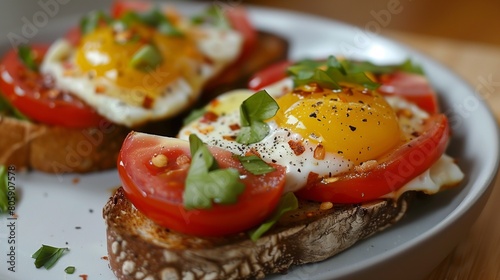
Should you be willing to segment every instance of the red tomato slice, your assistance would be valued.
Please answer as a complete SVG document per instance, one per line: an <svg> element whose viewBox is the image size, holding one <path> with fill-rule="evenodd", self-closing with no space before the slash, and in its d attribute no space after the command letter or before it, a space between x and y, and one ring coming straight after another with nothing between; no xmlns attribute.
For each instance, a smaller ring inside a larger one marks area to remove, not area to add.
<svg viewBox="0 0 500 280"><path fill-rule="evenodd" d="M286 77L286 69L294 63L291 61L282 61L284 62L279 62L275 64L260 71L251 77L248 83L248 88L255 91L259 90L269 85L279 81Z"/></svg>
<svg viewBox="0 0 500 280"><path fill-rule="evenodd" d="M421 174L431 166L445 151L449 137L449 128L447 118L442 114L435 114L427 120L425 133L405 144L389 154L384 158L379 160L379 164L372 169L363 172L346 174L338 177L330 182L322 182L321 179L313 174L309 176L308 185L296 193L298 197L318 201L329 201L335 203L360 203L376 199L383 195L399 189L412 179Z"/></svg>
<svg viewBox="0 0 500 280"><path fill-rule="evenodd" d="M237 168L242 176L242 181L246 186L244 192L239 196L237 204L225 205L216 204L210 209L189 211L184 208L182 199L190 158L189 143L182 140L132 132L124 141L118 160L118 171L127 197L142 213L160 225L179 232L201 236L219 236L236 233L249 229L259 224L273 212L283 192L285 176L285 167L274 165L276 171L259 176L251 174L243 168L238 160L234 158L230 152L214 147L210 149L218 163L220 168ZM154 155L164 154L167 158L166 167L157 167L151 162Z"/></svg>
<svg viewBox="0 0 500 280"><path fill-rule="evenodd" d="M230 23L233 28L243 36L243 43L241 52L239 57L236 63L240 62L244 60L249 57L252 52L255 51L255 47L257 43L257 32L253 26L249 18L246 10L240 6L232 7L224 8L224 12Z"/></svg>
<svg viewBox="0 0 500 280"><path fill-rule="evenodd" d="M83 128L97 126L103 119L96 111L74 96L64 91L57 90L53 88L53 81L48 77L27 69L18 57L15 50L10 50L4 57L0 63L0 91L7 100L22 113L31 119L38 122L50 125L57 125L66 127ZM31 49L36 53L38 60L42 58L48 49L48 45L34 45Z"/></svg>
<svg viewBox="0 0 500 280"><path fill-rule="evenodd" d="M78 45L79 41L80 43L81 35L80 27L76 26L74 27L73 27L68 30L65 35L65 39L67 40L74 46Z"/></svg>
<svg viewBox="0 0 500 280"><path fill-rule="evenodd" d="M119 18L127 12L129 11L144 12L152 8L153 7L153 3L149 1L141 1L119 0L115 0L112 5L111 10L111 16L114 18Z"/></svg>
<svg viewBox="0 0 500 280"><path fill-rule="evenodd" d="M382 75L380 78L381 85L378 90L383 94L400 96L418 105L419 107L432 114L438 113L439 109L436 93L430 85L424 76L416 74L404 72L397 72L387 75Z"/></svg>

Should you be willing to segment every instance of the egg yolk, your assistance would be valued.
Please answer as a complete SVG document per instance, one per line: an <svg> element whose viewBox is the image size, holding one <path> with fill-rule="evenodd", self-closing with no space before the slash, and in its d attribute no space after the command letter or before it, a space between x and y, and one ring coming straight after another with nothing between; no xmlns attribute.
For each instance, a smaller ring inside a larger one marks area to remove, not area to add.
<svg viewBox="0 0 500 280"><path fill-rule="evenodd" d="M345 87L340 91L334 91L313 86L305 86L283 96L277 100L280 108L273 119L279 126L299 134L313 143L321 143L327 152L339 154L357 164L369 160L377 159L402 142L402 136L397 117L394 111L382 96L376 92L365 89L358 89L351 87Z"/></svg>
<svg viewBox="0 0 500 280"><path fill-rule="evenodd" d="M140 23L135 23L125 30L117 31L115 26L110 25L97 27L94 31L83 36L76 52L76 65L85 73L107 79L119 87L129 89L133 96L117 96L130 104L142 103L144 98L149 98L153 100L162 92L169 83L181 76L191 78L196 71L193 61L202 61L203 57L197 48L192 37L187 34L183 36L172 36L161 34L155 29ZM154 68L147 71L135 67L130 63L133 56L146 44L154 45L161 55L161 63Z"/></svg>

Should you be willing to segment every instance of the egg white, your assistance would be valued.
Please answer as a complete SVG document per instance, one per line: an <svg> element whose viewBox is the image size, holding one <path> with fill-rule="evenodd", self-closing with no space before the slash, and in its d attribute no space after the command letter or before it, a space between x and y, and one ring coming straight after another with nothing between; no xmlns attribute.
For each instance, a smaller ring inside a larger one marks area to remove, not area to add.
<svg viewBox="0 0 500 280"><path fill-rule="evenodd" d="M114 123L132 127L140 125L152 120L158 120L174 116L185 109L197 100L205 83L238 57L241 49L242 39L240 34L231 30L224 30L207 27L201 27L199 31L200 35L196 46L211 62L193 66L193 69L198 69L198 76L187 79L179 77L166 86L161 93L155 100L151 109L128 104L117 98L113 97L120 94L133 95L135 90L117 86L109 79L92 77L85 73L74 73L68 74L63 62L69 57L69 61L74 61L76 49L65 39L60 39L54 42L49 49L40 67L40 71L53 77L57 88L68 91L77 96L92 107L101 115ZM152 81L165 73L152 73L150 79ZM98 62L104 58L90 54L90 58ZM144 85L137 85L139 88L149 86L146 80ZM113 70L105 74L112 78ZM104 89L104 92L96 92L98 88Z"/></svg>
<svg viewBox="0 0 500 280"><path fill-rule="evenodd" d="M276 163L286 167L286 172L285 192L295 192L306 185L308 175L311 171L321 176L332 177L349 171L356 167L351 161L337 154L327 152L324 159L314 159L315 143L311 143L297 134L280 127L273 121L269 122L270 134L258 143L246 145L240 144L233 140L228 140L228 135L235 135L235 131L231 131L230 124L240 124L239 107L242 101L251 95L254 91L244 90L234 90L218 97L216 102L207 105L207 110L214 111L220 116L215 121L204 122L201 117L182 128L178 135L180 139L188 140L189 135L193 133L197 134L201 140L207 144L220 147L238 155L244 155L250 151L257 151L262 159L269 163ZM462 180L463 174L455 163L450 157L443 155L431 168L405 185L400 192L389 194L394 197L409 190L423 191L430 194L438 191L443 187L454 185ZM385 98L391 106L396 110L406 109L412 112L412 118L400 118L400 129L410 138L412 132L422 130L424 121L430 115L414 104L396 96ZM283 88L289 86L289 81L286 79L273 87L268 88L270 95L275 97L284 94ZM288 140L302 141L306 151L297 157L288 143ZM215 108L212 104L217 104Z"/></svg>

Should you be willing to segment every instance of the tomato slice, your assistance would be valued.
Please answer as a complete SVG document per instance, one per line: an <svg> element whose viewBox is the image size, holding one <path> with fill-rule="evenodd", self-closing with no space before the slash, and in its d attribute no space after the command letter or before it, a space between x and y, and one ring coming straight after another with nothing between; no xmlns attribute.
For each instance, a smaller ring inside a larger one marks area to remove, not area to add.
<svg viewBox="0 0 500 280"><path fill-rule="evenodd" d="M130 11L143 12L147 11L153 7L153 3L149 1L140 1L134 0L136 1L124 0L117 0L113 2L111 9L111 16L114 18L119 18L127 12Z"/></svg>
<svg viewBox="0 0 500 280"><path fill-rule="evenodd" d="M439 108L436 94L424 76L417 74L402 72L397 72L390 74L381 76L379 81L381 85L378 90L382 93L388 95L395 95L400 96L418 105L419 107L432 114L439 112Z"/></svg>
<svg viewBox="0 0 500 280"><path fill-rule="evenodd" d="M298 197L318 201L329 201L335 203L360 203L376 199L384 195L397 190L429 168L445 152L449 137L449 128L447 118L442 114L435 114L426 121L425 133L403 145L378 161L378 165L371 169L361 172L350 173L334 178L328 182L324 182L314 174L310 174L307 186L296 193Z"/></svg>
<svg viewBox="0 0 500 280"><path fill-rule="evenodd" d="M50 125L57 125L66 127L83 128L97 126L104 119L97 112L82 101L69 93L65 91L58 90L54 88L54 82L50 77L36 73L26 68L17 55L16 51L12 48L4 57L0 63L0 91L7 100L22 113L31 119L38 122ZM32 49L36 54L37 58L41 59L48 49L49 45L33 45Z"/></svg>
<svg viewBox="0 0 500 280"><path fill-rule="evenodd" d="M246 171L230 152L214 147L209 148L222 169L232 167L238 169L245 187L244 192L239 196L236 204L226 205L214 204L211 209L187 211L183 206L183 197L184 186L189 166L190 153L188 142L174 138L163 137L140 133L131 132L124 142L118 160L118 171L127 197L142 213L161 226L180 232L200 236L219 236L236 233L249 229L259 224L274 211L283 192L285 177L285 167L274 165L276 170L270 173L257 176ZM156 167L152 162L153 156L161 154L167 157L166 167Z"/></svg>
<svg viewBox="0 0 500 280"><path fill-rule="evenodd" d="M279 81L286 78L286 69L294 63L291 61L283 61L272 65L258 72L250 78L248 84L248 88L255 91L259 90L269 85Z"/></svg>
<svg viewBox="0 0 500 280"><path fill-rule="evenodd" d="M243 43L241 52L239 57L236 61L235 64L245 60L250 56L252 52L256 51L255 47L257 44L257 32L253 26L250 20L246 10L240 6L224 8L224 12L230 23L233 29L240 33L243 38Z"/></svg>

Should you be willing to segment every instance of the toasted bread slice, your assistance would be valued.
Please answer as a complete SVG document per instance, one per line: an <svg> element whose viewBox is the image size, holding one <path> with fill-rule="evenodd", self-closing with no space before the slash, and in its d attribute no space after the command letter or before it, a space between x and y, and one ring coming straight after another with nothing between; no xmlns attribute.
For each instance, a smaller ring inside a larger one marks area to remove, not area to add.
<svg viewBox="0 0 500 280"><path fill-rule="evenodd" d="M322 207L320 203L301 201L298 209L285 215L274 228L255 242L251 241L245 233L219 238L207 238L191 236L171 231L155 224L135 208L127 199L120 187L103 208L103 214L107 227L107 243L110 266L116 276L120 279L245 279L262 278L270 274L286 272L291 266L320 261L324 260L348 248L358 241L386 228L400 219L406 211L411 197L410 193L403 195L396 204L391 200L381 200L365 204Z"/></svg>
<svg viewBox="0 0 500 280"><path fill-rule="evenodd" d="M0 165L14 165L19 169L27 169L31 168L50 173L65 173L72 172L81 173L112 168L116 168L116 159L122 143L128 132L127 128L104 122L98 127L87 128L83 129L59 127L32 123L28 121L15 119L10 117L1 117L0 129L6 132L0 140L0 148L3 152L0 158Z"/></svg>

